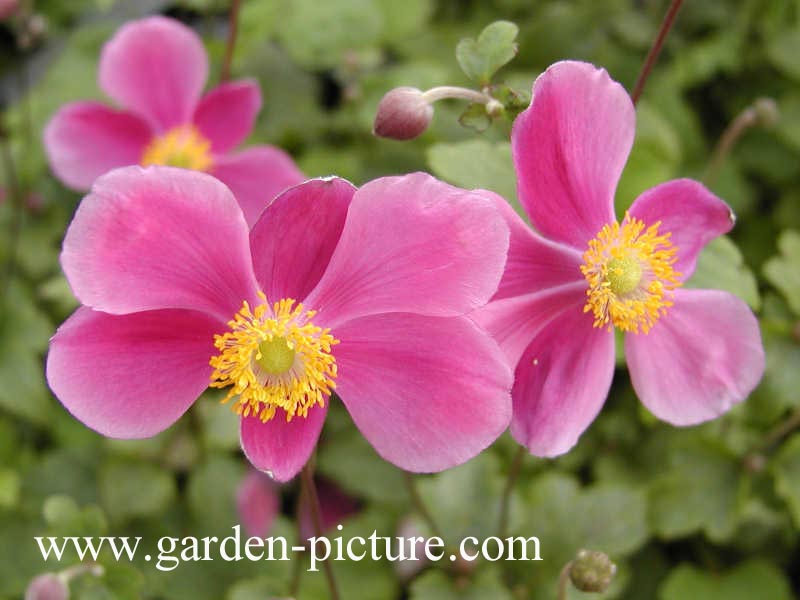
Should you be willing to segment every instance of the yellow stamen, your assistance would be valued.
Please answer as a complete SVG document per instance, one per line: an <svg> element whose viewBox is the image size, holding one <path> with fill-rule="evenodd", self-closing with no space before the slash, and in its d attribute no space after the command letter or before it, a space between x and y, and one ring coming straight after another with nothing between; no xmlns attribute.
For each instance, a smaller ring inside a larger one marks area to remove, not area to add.
<svg viewBox="0 0 800 600"><path fill-rule="evenodd" d="M325 400L335 388L337 365L330 348L339 342L325 329L313 325L310 321L316 311L304 311L303 305L292 299L283 299L269 307L264 294L258 293L264 302L251 311L248 301L228 324L232 331L214 337L214 343L220 354L211 358L210 363L213 368L211 387L221 388L232 386L223 402L239 396L233 405L234 411L243 416L257 415L263 423L272 419L279 407L285 411L287 422L296 416L306 417L310 408L316 405L325 406Z"/></svg>
<svg viewBox="0 0 800 600"><path fill-rule="evenodd" d="M164 134L153 138L143 152L140 162L142 166L155 165L165 165L201 171L207 171L212 166L211 143L192 124L173 128Z"/></svg>
<svg viewBox="0 0 800 600"><path fill-rule="evenodd" d="M616 223L604 226L594 239L590 241L583 257L584 263L580 268L589 285L584 312L593 311L595 327L616 327L624 331L636 333L647 333L672 304L672 291L681 285L679 278L681 274L673 270L677 249L670 240L671 233L659 234L660 221L646 228L644 223L626 214L622 224Z"/></svg>

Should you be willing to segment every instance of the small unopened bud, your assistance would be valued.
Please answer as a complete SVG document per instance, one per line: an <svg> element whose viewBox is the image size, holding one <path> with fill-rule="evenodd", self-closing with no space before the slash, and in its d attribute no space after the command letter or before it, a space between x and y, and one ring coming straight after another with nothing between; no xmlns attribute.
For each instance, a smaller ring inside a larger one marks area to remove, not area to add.
<svg viewBox="0 0 800 600"><path fill-rule="evenodd" d="M68 600L69 596L69 590L66 582L55 573L45 573L35 577L29 584L25 593L24 600Z"/></svg>
<svg viewBox="0 0 800 600"><path fill-rule="evenodd" d="M408 140L417 137L427 129L433 117L434 109L425 98L421 90L410 87L397 87L385 94L378 106L373 129L374 135L397 140Z"/></svg>
<svg viewBox="0 0 800 600"><path fill-rule="evenodd" d="M755 100L753 107L759 124L767 127L775 125L780 120L780 111L774 99L765 97L762 97Z"/></svg>
<svg viewBox="0 0 800 600"><path fill-rule="evenodd" d="M605 592L611 584L617 568L607 555L601 552L581 549L573 561L569 573L572 584L579 590L585 592Z"/></svg>

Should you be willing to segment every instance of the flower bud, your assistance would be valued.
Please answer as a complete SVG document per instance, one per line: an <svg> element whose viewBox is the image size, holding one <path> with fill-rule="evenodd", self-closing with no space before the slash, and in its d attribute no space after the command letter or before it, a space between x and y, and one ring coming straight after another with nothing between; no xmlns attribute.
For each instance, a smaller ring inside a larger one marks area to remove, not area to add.
<svg viewBox="0 0 800 600"><path fill-rule="evenodd" d="M753 105L758 121L761 125L767 127L775 125L780 120L780 114L778 106L774 99L765 97L757 98L753 104Z"/></svg>
<svg viewBox="0 0 800 600"><path fill-rule="evenodd" d="M68 600L69 596L69 590L65 581L55 573L45 573L37 576L30 582L26 590L24 600Z"/></svg>
<svg viewBox="0 0 800 600"><path fill-rule="evenodd" d="M417 137L427 129L433 117L433 108L424 97L421 90L410 87L397 87L385 94L378 106L372 134L382 137L398 140L408 140Z"/></svg>
<svg viewBox="0 0 800 600"><path fill-rule="evenodd" d="M610 585L616 572L616 565L603 552L581 549L573 561L569 573L572 584L579 590L585 592L595 592L602 593L606 591Z"/></svg>

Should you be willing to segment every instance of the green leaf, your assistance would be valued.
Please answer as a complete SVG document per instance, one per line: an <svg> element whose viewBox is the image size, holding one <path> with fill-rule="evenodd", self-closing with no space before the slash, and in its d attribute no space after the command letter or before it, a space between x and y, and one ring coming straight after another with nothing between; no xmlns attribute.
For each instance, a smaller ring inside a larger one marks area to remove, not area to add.
<svg viewBox="0 0 800 600"><path fill-rule="evenodd" d="M786 230L781 233L778 239L778 248L781 254L770 259L764 264L763 271L767 280L781 292L795 315L800 316L800 232L792 230Z"/></svg>
<svg viewBox="0 0 800 600"><path fill-rule="evenodd" d="M761 302L756 279L751 270L746 266L741 252L734 242L726 236L722 236L711 241L700 254L695 272L685 285L690 288L725 290L739 297L755 310L759 309Z"/></svg>
<svg viewBox="0 0 800 600"><path fill-rule="evenodd" d="M672 539L686 536L698 531L704 531L712 540L722 542L734 534L747 489L747 481L742 475L738 460L719 445L689 436L693 432L687 432L685 436L677 434L670 436L671 447L663 475L659 475L651 485L649 497L650 521L656 533L665 538Z"/></svg>
<svg viewBox="0 0 800 600"><path fill-rule="evenodd" d="M767 56L775 67L787 76L796 80L800 80L800 65L797 58L800 53L800 30L794 27L792 27L768 40L766 47Z"/></svg>
<svg viewBox="0 0 800 600"><path fill-rule="evenodd" d="M637 550L645 543L649 535L646 513L646 495L641 487L621 482L604 482L583 488L574 476L550 470L537 476L526 486L520 486L520 505L523 518L512 524L510 531L513 536L538 537L540 544L542 561L533 562L517 561L507 563L509 568L532 589L543 588L542 598L554 597L558 576L563 566L575 556L578 550L585 548L605 552L620 567L623 559ZM622 589L625 582L618 578L614 584L614 589Z"/></svg>
<svg viewBox="0 0 800 600"><path fill-rule="evenodd" d="M240 447L239 431L240 427L240 418L229 404L221 404L220 401L225 395L218 390L207 390L192 407L202 424L202 439L208 448L224 450L234 450Z"/></svg>
<svg viewBox="0 0 800 600"><path fill-rule="evenodd" d="M493 600L513 600L514 597L502 580L501 575L496 568L491 567L482 570L465 584L446 575L441 570L429 570L414 580L410 589L410 600L482 600L491 598Z"/></svg>
<svg viewBox="0 0 800 600"><path fill-rule="evenodd" d="M244 476L244 467L241 461L222 456L211 456L205 463L201 463L192 473L188 486L188 504L191 512L197 523L202 523L208 535L231 535L231 528L239 522L235 501L237 489Z"/></svg>
<svg viewBox="0 0 800 600"><path fill-rule="evenodd" d="M491 119L486 110L485 105L478 103L471 103L466 108L459 118L459 122L463 126L474 130L479 133L485 131L491 124Z"/></svg>
<svg viewBox="0 0 800 600"><path fill-rule="evenodd" d="M785 444L774 459L770 468L775 480L775 488L777 493L787 504L796 525L800 528L800 434L795 434Z"/></svg>
<svg viewBox="0 0 800 600"><path fill-rule="evenodd" d="M636 107L636 130L634 144L617 189L616 198L616 211L621 215L629 208L637 196L644 191L673 177L681 159L681 144L674 127L653 105L644 100Z"/></svg>
<svg viewBox="0 0 800 600"><path fill-rule="evenodd" d="M484 140L470 140L462 142L433 144L429 149L427 155L428 163L434 174L451 183L467 189L483 188L496 192L511 202L519 212L519 206L516 202L516 178L511 157L510 142L491 142Z"/></svg>
<svg viewBox="0 0 800 600"><path fill-rule="evenodd" d="M418 478L417 483L418 489L434 520L437 524L446 543L455 544L465 537L471 535L481 539L494 534L499 512L499 500L503 485L499 460L494 454L484 452L465 464L427 478Z"/></svg>
<svg viewBox="0 0 800 600"><path fill-rule="evenodd" d="M773 565L762 560L750 560L723 574L706 572L688 564L680 565L671 572L661 587L659 595L659 600L684 600L689 599L720 600L791 600L793 596L788 582L782 572Z"/></svg>
<svg viewBox="0 0 800 600"><path fill-rule="evenodd" d="M50 322L34 303L32 296L23 286L14 284L8 289L6 301L0 319L0 337L4 340L0 347L0 380L4 381L0 389L0 406L15 415L34 423L43 424L48 423L48 414L54 407L54 403L44 383L43 375L43 361L40 355L46 348L53 328Z"/></svg>
<svg viewBox="0 0 800 600"><path fill-rule="evenodd" d="M328 437L325 441L324 449L318 455L318 471L337 483L345 492L361 497L389 504L397 504L405 500L403 474L399 469L382 459L362 436L358 432L349 422L344 430Z"/></svg>
<svg viewBox="0 0 800 600"><path fill-rule="evenodd" d="M348 54L376 46L382 32L383 20L380 8L371 0L329 0L323 3L316 0L293 0L284 4L276 32L279 39L288 52L297 62L306 67L318 69L335 67L343 63Z"/></svg>
<svg viewBox="0 0 800 600"><path fill-rule="evenodd" d="M506 21L496 21L485 28L476 40L472 38L464 38L458 44L456 50L456 57L459 64L466 75L482 86L488 85L497 70L514 58L519 48L515 42L519 29L516 24Z"/></svg>
<svg viewBox="0 0 800 600"><path fill-rule="evenodd" d="M3 467L0 470L0 509L9 509L17 506L20 496L21 481L18 473L14 469Z"/></svg>
<svg viewBox="0 0 800 600"><path fill-rule="evenodd" d="M51 533L60 535L79 536L101 535L107 532L107 524L105 516L100 508L94 505L90 505L80 508L72 498L66 495L59 494L47 498L43 505L42 513Z"/></svg>
<svg viewBox="0 0 800 600"><path fill-rule="evenodd" d="M98 486L103 505L112 521L117 522L139 517L155 517L164 512L170 504L176 493L175 481L169 472L154 465L126 460L112 461L101 469Z"/></svg>

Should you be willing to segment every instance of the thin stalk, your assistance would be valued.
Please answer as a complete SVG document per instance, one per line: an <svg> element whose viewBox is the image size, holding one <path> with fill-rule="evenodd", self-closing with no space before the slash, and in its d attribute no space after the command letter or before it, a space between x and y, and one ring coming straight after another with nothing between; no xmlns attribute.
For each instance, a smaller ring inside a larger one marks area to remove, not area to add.
<svg viewBox="0 0 800 600"><path fill-rule="evenodd" d="M291 580L290 579L289 596L297 599L300 586L302 571L301 551L294 551L294 562ZM301 485L295 507L296 528L297 534L297 546L304 545L304 541L302 538L301 517L301 508L305 501L306 492L305 485Z"/></svg>
<svg viewBox="0 0 800 600"><path fill-rule="evenodd" d="M523 460L527 452L525 446L520 446L513 458L506 481L501 500L498 524L498 537L504 539L506 535L508 524L508 518L510 507L510 502L512 491L519 474Z"/></svg>
<svg viewBox="0 0 800 600"><path fill-rule="evenodd" d="M672 0L669 8L665 16L658 33L648 54L635 84L631 97L634 105L638 102L650 73L660 53L667 36L672 27L683 0Z"/></svg>
<svg viewBox="0 0 800 600"><path fill-rule="evenodd" d="M736 143L745 131L759 122L757 111L752 105L743 111L730 123L721 136L714 150L706 170L703 176L703 180L706 185L712 185L716 179L725 160Z"/></svg>
<svg viewBox="0 0 800 600"><path fill-rule="evenodd" d="M765 450L777 443L788 435L800 426L800 409L796 409L792 414L783 421L779 423L766 433L759 446Z"/></svg>
<svg viewBox="0 0 800 600"><path fill-rule="evenodd" d="M454 86L439 86L426 91L422 94L422 98L429 103L432 103L442 99L454 98L459 99L465 99L475 103L484 104L491 102L493 98L487 94L476 90Z"/></svg>
<svg viewBox="0 0 800 600"><path fill-rule="evenodd" d="M558 589L557 600L567 600L568 596L568 591L570 583L570 572L574 561L569 561L561 570L558 583Z"/></svg>
<svg viewBox="0 0 800 600"><path fill-rule="evenodd" d="M231 0L229 15L229 21L228 34L223 62L220 77L221 82L227 81L230 77L231 67L238 31L238 17L240 9L240 0Z"/></svg>
<svg viewBox="0 0 800 600"><path fill-rule="evenodd" d="M432 533L437 537L443 539L440 529L436 523L418 492L413 475L407 471L403 471L407 491L412 503L416 510L428 526Z"/></svg>
<svg viewBox="0 0 800 600"><path fill-rule="evenodd" d="M306 494L316 537L321 537L323 532L320 504L315 484L313 478L313 461L309 461L303 469L301 473L301 481ZM340 596L338 590L331 565L328 558L323 559L323 568L332 600L340 600Z"/></svg>

